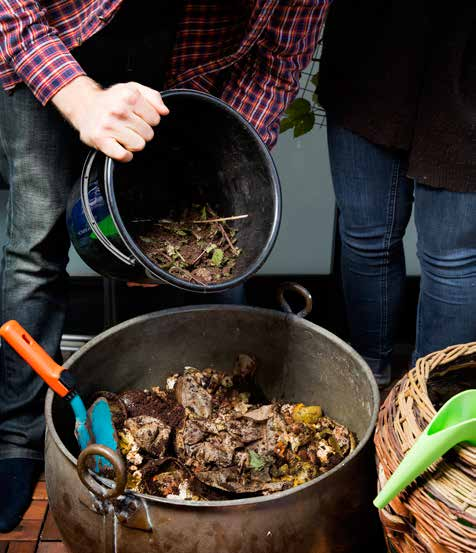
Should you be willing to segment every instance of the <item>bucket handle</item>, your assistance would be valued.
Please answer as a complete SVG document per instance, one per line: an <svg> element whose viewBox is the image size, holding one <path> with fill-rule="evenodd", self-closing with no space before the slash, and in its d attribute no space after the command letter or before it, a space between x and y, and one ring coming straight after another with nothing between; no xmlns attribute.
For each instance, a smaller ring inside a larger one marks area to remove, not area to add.
<svg viewBox="0 0 476 553"><path fill-rule="evenodd" d="M88 223L94 232L100 243L121 262L131 266L135 266L135 260L133 257L129 257L119 250L105 235L100 228L93 215L88 199L88 192L89 178L85 175L89 174L89 171L97 154L97 151L92 150L88 155L82 177L80 190L81 200L85 217Z"/></svg>
<svg viewBox="0 0 476 553"><path fill-rule="evenodd" d="M305 318L311 313L313 306L313 299L311 293L303 286L294 282L285 282L279 285L277 292L278 301L281 308L284 312L295 315L300 318ZM305 302L304 308L295 314L285 297L285 292L290 291L295 293L303 298Z"/></svg>
<svg viewBox="0 0 476 553"><path fill-rule="evenodd" d="M127 470L124 461L120 455L108 447L100 444L91 444L80 453L77 463L77 473L83 485L94 495L100 500L113 499L123 494L127 483ZM114 471L114 487L110 488L103 485L94 477L89 469L87 461L88 457L98 455L104 457L112 464Z"/></svg>

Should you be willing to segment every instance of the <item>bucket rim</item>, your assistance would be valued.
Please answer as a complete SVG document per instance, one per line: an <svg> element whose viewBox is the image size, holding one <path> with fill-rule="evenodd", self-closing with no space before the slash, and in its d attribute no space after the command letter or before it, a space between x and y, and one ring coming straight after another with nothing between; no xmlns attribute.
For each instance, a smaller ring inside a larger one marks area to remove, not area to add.
<svg viewBox="0 0 476 553"><path fill-rule="evenodd" d="M266 496L229 500L198 501L162 498L146 494L131 491L126 489L127 493L146 500L164 505L205 508L211 509L225 507L237 507L282 499L293 494L301 492L332 476L355 459L367 445L371 439L375 429L380 405L380 395L377 384L369 366L361 356L347 343L334 334L322 327L290 313L285 313L272 309L232 305L210 305L180 307L162 310L132 318L106 330L96 336L70 357L64 365L67 370L79 359L104 339L113 334L143 321L197 311L222 311L226 309L231 311L257 313L278 318L303 325L303 329L315 331L329 339L357 362L370 387L371 397L371 410L369 423L366 431L354 450L342 461L330 470L308 482L292 488ZM56 394L49 388L45 402L45 415L47 431L51 436L62 455L76 468L77 460L65 446L57 432L53 421L52 406Z"/></svg>
<svg viewBox="0 0 476 553"><path fill-rule="evenodd" d="M146 270L147 274L162 282L170 284L177 288L189 291L205 293L213 293L225 291L241 284L256 273L264 264L270 255L276 241L281 223L282 211L282 200L280 180L272 155L254 127L243 116L222 100L210 94L188 89L179 88L162 92L162 98L177 96L199 97L219 106L245 126L255 141L257 147L269 162L274 197L273 222L264 247L253 263L240 275L221 282L202 285L179 278L159 267L148 258L137 245L126 228L119 211L115 194L113 173L116 162L111 158L106 156L104 167L104 183L106 199L111 216L120 236L126 247L137 260Z"/></svg>

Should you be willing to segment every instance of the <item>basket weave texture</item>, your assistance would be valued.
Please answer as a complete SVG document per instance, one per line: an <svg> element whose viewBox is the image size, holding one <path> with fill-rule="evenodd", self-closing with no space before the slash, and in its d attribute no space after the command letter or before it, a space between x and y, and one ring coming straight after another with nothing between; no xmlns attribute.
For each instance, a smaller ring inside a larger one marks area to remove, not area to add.
<svg viewBox="0 0 476 553"><path fill-rule="evenodd" d="M421 476L384 509L379 511L388 549L391 553L476 553L476 447L458 446L437 461ZM444 388L447 382L458 378L458 374L470 374L472 380L476 375L476 343L454 346L419 359L415 367L396 384L380 409L375 438L377 455L378 485L380 490L436 413L435 407L430 399L430 394L434 398L434 382L440 383Z"/></svg>

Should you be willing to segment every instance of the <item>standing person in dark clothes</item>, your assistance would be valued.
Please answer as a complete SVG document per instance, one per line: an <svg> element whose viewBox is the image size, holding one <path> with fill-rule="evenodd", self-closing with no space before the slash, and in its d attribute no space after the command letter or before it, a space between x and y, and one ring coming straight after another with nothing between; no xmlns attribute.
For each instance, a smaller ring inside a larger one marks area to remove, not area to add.
<svg viewBox="0 0 476 553"><path fill-rule="evenodd" d="M0 172L10 188L7 231L8 241L4 253L0 320L17 319L50 354L58 358L66 306L68 238L65 223L65 202L83 160L79 140L120 161L127 161L153 137L153 129L168 112L157 89L185 87L207 92L220 97L253 124L269 148L276 142L280 115L298 91L301 70L309 63L317 41L318 29L329 0L236 0L232 2L204 0L162 0L153 2L120 0L0 0L0 84L6 93L0 93ZM44 385L7 345L2 344L0 364L0 489L4 500L0 505L0 532L14 528L26 508L43 458L43 412Z"/></svg>
<svg viewBox="0 0 476 553"><path fill-rule="evenodd" d="M414 359L447 346L476 339L476 3L460 1L453 5L418 0L409 4L391 0L335 0L327 18L319 83L319 98L327 112L329 149L333 181L340 215L339 223L342 240L342 273L352 343L367 361L381 385L389 382L391 353L404 290L405 264L402 240L413 208L418 236L418 253L422 274L418 310Z"/></svg>

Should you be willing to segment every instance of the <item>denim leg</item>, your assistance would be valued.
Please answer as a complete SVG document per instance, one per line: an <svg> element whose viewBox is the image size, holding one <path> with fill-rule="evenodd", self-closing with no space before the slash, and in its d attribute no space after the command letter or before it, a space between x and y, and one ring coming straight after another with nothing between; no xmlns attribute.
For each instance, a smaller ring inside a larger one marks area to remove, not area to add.
<svg viewBox="0 0 476 553"><path fill-rule="evenodd" d="M41 345L52 355L59 359L59 348L66 308L67 278L66 270L69 242L65 224L65 206L68 193L79 167L76 160L79 142L73 131L51 105L43 109L26 87L21 87L11 97L0 93L0 156L6 162L1 165L2 175L10 189L7 219L7 243L3 251L1 290L1 321L17 319ZM21 457L35 459L42 459L44 430L43 407L45 385L6 343L2 343L0 359L0 458Z"/></svg>
<svg viewBox="0 0 476 553"><path fill-rule="evenodd" d="M405 177L406 160L404 155L373 144L361 137L333 123L332 117L328 117L328 139L332 176L339 213L339 226L342 243L341 263L344 293L352 345L365 358L375 375L382 375L389 364L398 316L404 289L405 263L402 239L411 214L413 198L413 183Z"/></svg>
<svg viewBox="0 0 476 553"><path fill-rule="evenodd" d="M455 344L476 341L476 193L458 193L417 184L415 188L415 219L418 236L418 253L422 272L417 321L417 334L414 361L419 357Z"/></svg>

